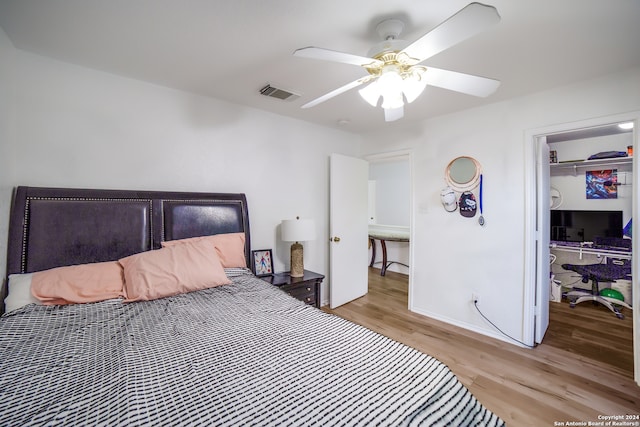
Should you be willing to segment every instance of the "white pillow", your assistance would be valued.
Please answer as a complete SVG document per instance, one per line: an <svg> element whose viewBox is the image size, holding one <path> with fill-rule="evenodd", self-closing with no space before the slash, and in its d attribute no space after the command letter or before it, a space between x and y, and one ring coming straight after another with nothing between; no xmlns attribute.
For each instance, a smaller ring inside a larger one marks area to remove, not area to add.
<svg viewBox="0 0 640 427"><path fill-rule="evenodd" d="M5 303L5 313L9 312L30 304L40 304L40 301L31 294L31 284L33 273L27 273L25 274L13 274L9 275L8 290L8 294L4 301Z"/></svg>

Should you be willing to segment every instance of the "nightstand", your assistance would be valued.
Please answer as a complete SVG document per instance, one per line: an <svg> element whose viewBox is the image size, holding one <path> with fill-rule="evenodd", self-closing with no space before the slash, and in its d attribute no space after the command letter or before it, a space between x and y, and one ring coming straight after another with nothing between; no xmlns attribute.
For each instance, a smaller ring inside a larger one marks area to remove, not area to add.
<svg viewBox="0 0 640 427"><path fill-rule="evenodd" d="M325 276L308 270L304 270L304 276L295 278L291 277L289 272L278 273L271 276L260 277L260 278L278 287L292 296L310 305L320 308L321 302L321 284Z"/></svg>

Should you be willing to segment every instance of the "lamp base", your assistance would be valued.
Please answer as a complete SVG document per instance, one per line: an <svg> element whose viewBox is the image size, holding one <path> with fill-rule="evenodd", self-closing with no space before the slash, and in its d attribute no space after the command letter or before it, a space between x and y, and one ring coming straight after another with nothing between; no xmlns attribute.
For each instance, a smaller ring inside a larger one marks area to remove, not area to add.
<svg viewBox="0 0 640 427"><path fill-rule="evenodd" d="M291 262L290 277L304 277L303 252L303 248L302 244L296 242L291 245Z"/></svg>

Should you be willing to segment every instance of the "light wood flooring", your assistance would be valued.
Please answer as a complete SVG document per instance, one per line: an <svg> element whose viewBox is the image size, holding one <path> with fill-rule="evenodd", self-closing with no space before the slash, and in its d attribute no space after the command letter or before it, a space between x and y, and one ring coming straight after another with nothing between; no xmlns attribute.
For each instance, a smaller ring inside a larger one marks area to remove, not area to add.
<svg viewBox="0 0 640 427"><path fill-rule="evenodd" d="M640 387L633 381L633 360L631 311L624 309L625 319L620 320L607 310L585 302L572 309L565 303L550 304L550 326L542 344L530 350L488 337L410 312L407 308L408 276L388 271L385 277L379 276L379 269L369 268L369 294L334 310L324 310L355 322L436 357L447 365L483 404L499 416L510 426L555 426L568 421L599 421L598 416L640 414Z"/></svg>

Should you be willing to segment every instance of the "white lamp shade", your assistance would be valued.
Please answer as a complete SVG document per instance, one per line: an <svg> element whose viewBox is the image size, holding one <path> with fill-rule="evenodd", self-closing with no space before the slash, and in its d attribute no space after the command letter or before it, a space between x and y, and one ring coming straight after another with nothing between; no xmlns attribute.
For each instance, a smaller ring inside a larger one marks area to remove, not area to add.
<svg viewBox="0 0 640 427"><path fill-rule="evenodd" d="M281 236L283 241L299 242L313 240L315 239L315 225L313 220L309 219L293 219L291 220L283 220L281 226Z"/></svg>
<svg viewBox="0 0 640 427"><path fill-rule="evenodd" d="M404 115L404 108L405 107L401 106L397 108L386 108L384 109L385 115L385 121L389 122L397 120L403 117Z"/></svg>
<svg viewBox="0 0 640 427"><path fill-rule="evenodd" d="M403 79L397 72L391 71L382 74L377 81L381 93L383 98L382 108L387 109L395 109L404 106L402 87L403 87Z"/></svg>
<svg viewBox="0 0 640 427"><path fill-rule="evenodd" d="M364 100L372 106L375 107L377 106L380 95L380 89L378 86L378 82L374 81L362 89L359 90L359 93Z"/></svg>
<svg viewBox="0 0 640 427"><path fill-rule="evenodd" d="M403 92L408 103L412 103L424 90L427 84L425 80L421 78L421 74L414 74L404 79L403 84Z"/></svg>

